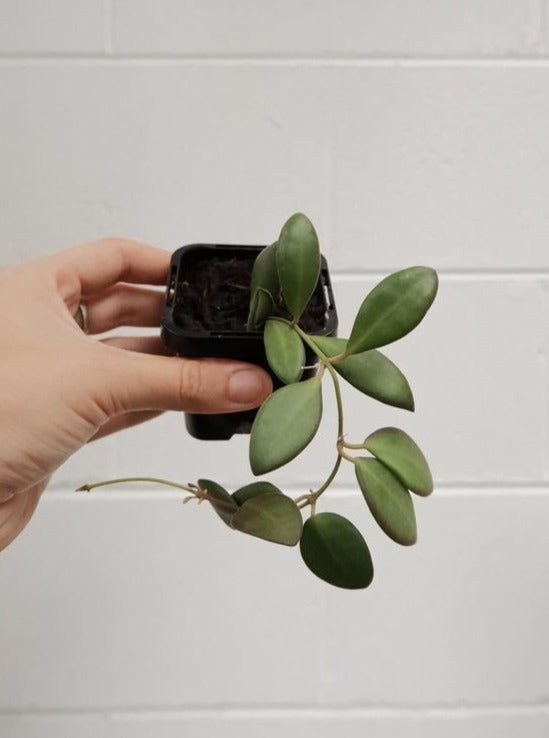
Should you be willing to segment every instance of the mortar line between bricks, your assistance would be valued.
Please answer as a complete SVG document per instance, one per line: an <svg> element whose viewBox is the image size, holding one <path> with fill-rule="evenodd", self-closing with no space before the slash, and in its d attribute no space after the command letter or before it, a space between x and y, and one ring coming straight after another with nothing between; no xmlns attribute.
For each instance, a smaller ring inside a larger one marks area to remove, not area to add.
<svg viewBox="0 0 549 738"><path fill-rule="evenodd" d="M527 497L537 497L549 499L549 482L540 482L521 484L503 482L499 484L495 483L484 484L480 483L444 484L435 484L435 491L432 495L436 498L458 498L471 497L475 498L488 497L506 497L510 498ZM126 500L170 500L178 504L185 496L182 490L180 497L177 491L170 492L159 491L145 487L141 490L130 489L124 490L95 490L90 493L75 493L73 488L64 488L50 489L44 494L43 500L77 500L84 498L103 500L107 499ZM355 497L358 489L351 484L340 483L332 486L325 494L326 499ZM287 495L295 496L301 493L308 486L304 481L303 485L294 484L290 485L278 484Z"/></svg>
<svg viewBox="0 0 549 738"><path fill-rule="evenodd" d="M305 67L352 68L398 67L415 68L466 68L470 67L501 68L549 68L549 52L539 55L510 57L502 56L422 56L379 56L357 55L325 57L307 56L295 56L281 57L265 55L183 55L164 53L129 54L117 53L107 57L104 52L97 53L51 52L47 53L0 52L0 63L31 64L81 64L133 66L161 66L166 64L176 66L238 66L249 67L253 66L290 67L301 66Z"/></svg>
<svg viewBox="0 0 549 738"><path fill-rule="evenodd" d="M401 717L456 718L467 717L549 715L549 703L542 702L536 703L495 705L491 704L469 705L441 704L419 706L391 704L385 704L359 707L353 706L279 705L250 705L228 706L216 704L201 706L178 707L162 706L121 706L52 708L0 708L0 717L88 716L109 715L118 720L142 719L147 717L168 719L179 718L192 719L218 716L227 719L269 719L275 717L288 717L308 719L316 717L324 719L331 717L343 718L372 717L382 718Z"/></svg>
<svg viewBox="0 0 549 738"><path fill-rule="evenodd" d="M462 282L487 281L503 281L507 280L520 281L532 281L549 279L549 268L526 268L522 269L518 268L486 269L455 269L451 268L445 269L437 268L435 263L439 277L448 281ZM388 266L384 269L368 270L330 269L332 280L348 282L358 282L365 278L380 279L386 276L390 272L402 267ZM328 259L335 258L328 253Z"/></svg>

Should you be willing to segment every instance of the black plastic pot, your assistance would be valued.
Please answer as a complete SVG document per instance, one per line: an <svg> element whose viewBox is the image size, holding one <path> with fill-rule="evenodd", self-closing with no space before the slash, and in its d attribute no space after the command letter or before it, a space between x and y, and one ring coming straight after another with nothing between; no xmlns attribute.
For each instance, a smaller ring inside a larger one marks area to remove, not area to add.
<svg viewBox="0 0 549 738"><path fill-rule="evenodd" d="M172 256L161 328L162 339L166 346L179 356L188 357L207 357L230 358L256 364L266 369L273 378L274 388L280 387L281 383L271 371L265 355L262 332L246 332L244 325L241 330L208 330L183 326L177 318L178 310L185 307L182 287L190 267L194 269L210 255L229 259L234 256L249 259L251 264L263 246L214 244L192 244L178 248ZM241 412L217 414L185 414L186 428L191 435L201 440L228 440L236 433L249 433L257 409ZM324 324L320 330L310 331L313 335L336 336L338 320L326 260L322 257L320 275L315 294L325 305ZM306 346L306 363L308 368L303 372L303 380L315 375L316 356Z"/></svg>

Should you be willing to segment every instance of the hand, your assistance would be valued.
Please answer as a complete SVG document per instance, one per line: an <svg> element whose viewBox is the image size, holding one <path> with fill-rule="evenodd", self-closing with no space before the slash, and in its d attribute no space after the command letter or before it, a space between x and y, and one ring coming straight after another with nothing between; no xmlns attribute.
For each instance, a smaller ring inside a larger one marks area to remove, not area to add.
<svg viewBox="0 0 549 738"><path fill-rule="evenodd" d="M168 252L134 242L113 238L64 251L27 264L0 271L0 550L7 546L27 524L52 473L85 443L148 419L167 409L206 413L238 411L258 406L273 389L269 375L258 367L229 360L208 359L190 360L167 356L159 338L149 337L96 339L84 333L78 323L80 302L88 307L90 334L102 333L121 325L158 326L164 293L134 284L162 285L166 281L170 258Z"/></svg>

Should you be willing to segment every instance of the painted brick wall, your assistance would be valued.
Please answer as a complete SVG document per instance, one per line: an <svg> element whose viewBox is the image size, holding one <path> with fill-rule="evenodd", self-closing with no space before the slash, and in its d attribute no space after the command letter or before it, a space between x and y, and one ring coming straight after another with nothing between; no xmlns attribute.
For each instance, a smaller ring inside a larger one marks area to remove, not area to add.
<svg viewBox="0 0 549 738"><path fill-rule="evenodd" d="M549 395L549 3L545 0L279 0L0 0L0 265L16 262L102 235L129 235L173 249L196 239L267 243L288 214L300 208L312 216L331 264L344 335L364 292L391 269L422 262L439 268L442 286L433 311L414 334L386 352L405 370L416 394L415 417L347 395L350 434L396 423L417 437L432 463L437 489L433 498L418 505L419 543L405 551L383 538L367 515L347 472L330 495L330 504L365 529L376 562L376 583L362 594L331 590L308 574L295 550L282 550L223 530L209 509L181 506L179 496L156 490L99 492L79 497L71 491L85 480L141 472L189 480L205 473L234 484L247 480L245 438L213 448L188 438L176 413L89 447L59 471L26 532L0 558L0 738L191 736L201 738L296 735L386 738L540 738L549 734ZM324 430L302 460L272 476L295 493L325 475L334 416L327 411Z"/></svg>

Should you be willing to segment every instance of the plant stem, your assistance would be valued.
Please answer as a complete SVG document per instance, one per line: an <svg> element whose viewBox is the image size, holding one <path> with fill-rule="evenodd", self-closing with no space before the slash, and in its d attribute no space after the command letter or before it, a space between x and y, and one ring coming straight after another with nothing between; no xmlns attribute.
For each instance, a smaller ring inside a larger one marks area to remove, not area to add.
<svg viewBox="0 0 549 738"><path fill-rule="evenodd" d="M95 488L123 483L144 482L149 482L187 491L200 502L207 500L214 506L224 508L232 512L234 509L233 505L223 500L219 500L209 494L207 490L192 484L187 485L173 482L168 480L150 477L128 477L126 478L119 478L82 486L75 491L81 491L88 492ZM183 502L187 501L192 498L186 498Z"/></svg>
<svg viewBox="0 0 549 738"><path fill-rule="evenodd" d="M316 501L321 494L328 488L337 474L342 460L342 456L338 453L335 463L330 474L322 485L310 495L312 501Z"/></svg>
<svg viewBox="0 0 549 738"><path fill-rule="evenodd" d="M75 491L83 491L88 492L96 488L105 486L125 483L142 482L146 482L164 485L183 490L195 495L195 491L191 486L183 484L176 483L168 480L150 477L128 477L124 478L118 478L91 484L87 484L80 487Z"/></svg>
<svg viewBox="0 0 549 738"><path fill-rule="evenodd" d="M334 386L338 412L338 441L343 435L343 410L341 394L338 376L336 372L331 365L331 361L314 342L298 325L293 325L294 329L305 343L311 348L331 375Z"/></svg>
<svg viewBox="0 0 549 738"><path fill-rule="evenodd" d="M313 341L298 325L293 325L294 329L305 343L307 344L318 357L324 369L328 371L332 379L336 399L338 416L337 449L338 455L331 472L323 484L316 491L311 492L309 504L313 505L321 494L330 486L338 471L344 454L340 451L340 444L343 438L343 425L344 419L341 392L338 375L332 366L330 360Z"/></svg>
<svg viewBox="0 0 549 738"><path fill-rule="evenodd" d="M343 437L343 409L341 393L338 375L330 364L326 364L326 367L330 374L333 382L336 399L338 414L338 443Z"/></svg>

